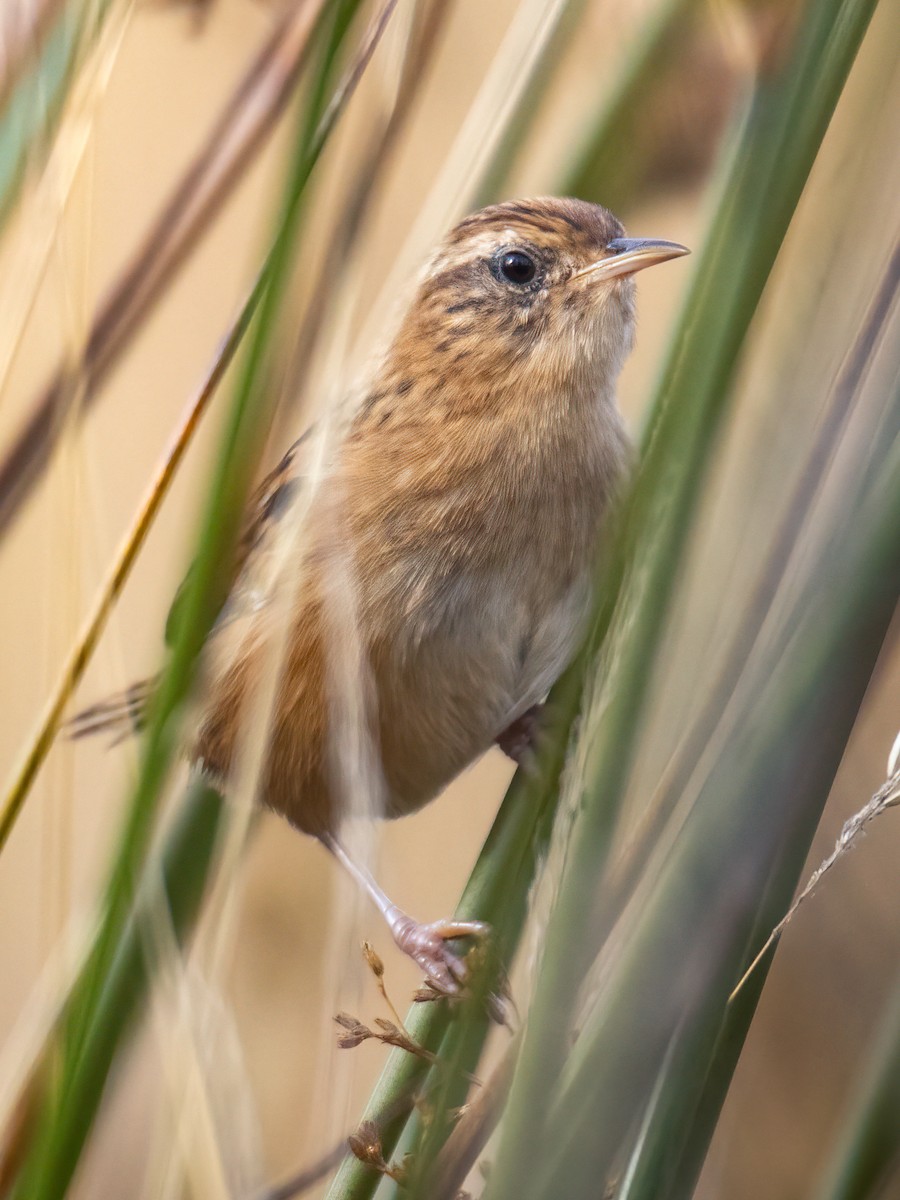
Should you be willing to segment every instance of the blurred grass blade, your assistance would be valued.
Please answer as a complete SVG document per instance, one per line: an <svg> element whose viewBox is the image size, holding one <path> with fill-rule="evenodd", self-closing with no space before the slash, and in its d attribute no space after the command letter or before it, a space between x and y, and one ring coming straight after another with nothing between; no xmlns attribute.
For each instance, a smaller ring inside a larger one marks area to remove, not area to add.
<svg viewBox="0 0 900 1200"><path fill-rule="evenodd" d="M36 0L26 11L18 11L14 8L5 16L0 24L0 122L2 122L7 102L24 74L35 65L44 47L48 34L58 19L66 0Z"/></svg>
<svg viewBox="0 0 900 1200"><path fill-rule="evenodd" d="M100 395L99 388L241 178L288 104L309 53L311 36L326 0L295 0L262 48L216 120L206 140L168 196L162 208L94 314L81 353L63 363L31 405L28 415L0 462L0 537L5 532L46 467L64 425L62 418L78 385L82 411L88 409Z"/></svg>
<svg viewBox="0 0 900 1200"><path fill-rule="evenodd" d="M487 167L478 183L477 190L472 200L472 207L476 208L496 202L502 198L521 151L535 123L535 117L547 92L555 79L566 51L578 30L587 0L569 0L559 17L553 29L542 45L539 59L533 69L524 93L509 121Z"/></svg>
<svg viewBox="0 0 900 1200"><path fill-rule="evenodd" d="M616 213L626 211L633 202L640 174L645 165L646 151L641 148L641 135L647 123L646 116L658 94L658 85L677 51L679 32L693 10L699 7L696 0L664 0L643 26L635 46L628 52L611 94L604 104L594 128L589 132L563 183L563 193L602 203Z"/></svg>
<svg viewBox="0 0 900 1200"><path fill-rule="evenodd" d="M35 62L13 83L0 116L0 232L17 200L30 160L37 150L44 150L52 144L54 132L81 60L98 38L114 0L97 0L89 5L69 3L62 9L47 36ZM17 64L21 67L29 60L23 55Z"/></svg>
<svg viewBox="0 0 900 1200"><path fill-rule="evenodd" d="M647 115L658 100L659 84L681 45L677 35L692 11L698 7L697 0L666 0L642 23L633 47L627 48L611 89L604 87L597 117L557 187L558 193L595 201L621 214L633 204L648 157ZM557 79L572 39L580 31L586 0L571 0L542 50L526 92L478 186L473 207L502 200L545 95Z"/></svg>
<svg viewBox="0 0 900 1200"><path fill-rule="evenodd" d="M487 1190L491 1200L521 1196L533 1177L545 1118L547 1091L557 1080L564 1057L570 1018L582 970L586 924L628 776L633 749L692 516L746 333L835 105L875 6L874 1L814 0L808 5L792 47L775 73L760 80L746 124L725 173L709 239L695 271L694 280L646 433L629 520L635 554L628 617L613 645L599 730L587 729L591 754L583 801L570 842L568 864L547 933L542 967L496 1164Z"/></svg>
<svg viewBox="0 0 900 1200"><path fill-rule="evenodd" d="M713 766L678 843L628 939L619 965L567 1064L562 1093L547 1124L542 1184L530 1194L548 1198L564 1179L573 1196L590 1196L588 1181L608 1178L622 1143L652 1086L671 1039L684 1023L713 1048L733 984L753 950L752 937L765 938L759 912L784 906L799 878L820 815L892 619L900 586L900 441L895 441L883 473L862 508L822 550L822 567L831 589L818 588L818 602L805 604L790 649L758 671L759 685L747 699L745 717ZM710 1049L684 1057L686 1068L706 1084ZM672 1191L651 1187L642 1195L690 1197L695 1181L692 1174ZM682 1076L682 1098L689 1110L692 1090Z"/></svg>
<svg viewBox="0 0 900 1200"><path fill-rule="evenodd" d="M430 7L415 12L418 19L412 32L402 66L395 101L389 114L371 134L360 164L334 217L328 248L322 256L315 281L307 288L308 300L298 320L299 331L291 351L286 383L280 391L294 397L304 395L314 357L312 351L320 332L335 315L333 287L359 243L360 236L401 143L402 134L416 114L416 105L452 11L451 0L431 0Z"/></svg>
<svg viewBox="0 0 900 1200"><path fill-rule="evenodd" d="M818 1200L887 1200L889 1184L900 1174L900 979L898 979L881 1027L874 1040L870 1059L844 1133L840 1138L825 1184L818 1194Z"/></svg>
<svg viewBox="0 0 900 1200"><path fill-rule="evenodd" d="M177 943L183 945L195 923L205 890L222 815L222 800L213 789L195 781L157 861L149 865L116 954L108 970L84 1044L84 1066L89 1075L83 1084L87 1091L101 1094L117 1048L132 1026L159 964L151 958L154 939L145 933L164 905ZM21 1144L4 1144L0 1158L0 1194L28 1200L40 1194L40 1181L32 1185L20 1181L13 1192L7 1193L20 1162L31 1148L32 1122L50 1083L55 1066L52 1056L41 1059L18 1103L26 1118L13 1124ZM52 1157L76 1161L93 1119L96 1108L86 1104L75 1111L73 1120L60 1131L69 1141L53 1141ZM62 1196L65 1185L53 1195Z"/></svg>
<svg viewBox="0 0 900 1200"><path fill-rule="evenodd" d="M0 814L0 855L4 849L42 764L51 748L65 709L83 674L101 637L114 605L122 591L203 416L246 331L254 311L255 291L236 318L196 398L191 402L154 478L117 556L100 588L91 612L39 720L37 731L14 772Z"/></svg>
<svg viewBox="0 0 900 1200"><path fill-rule="evenodd" d="M86 962L66 1002L59 1028L45 1055L55 1065L27 1159L13 1194L20 1200L52 1200L64 1193L78 1164L124 1024L98 1025L111 970L129 940L129 921L137 880L141 878L162 786L167 778L177 744L174 716L189 686L195 661L220 601L224 578L222 564L228 560L243 499L269 410L256 394L255 383L262 372L291 261L306 184L330 132L352 92L394 6L384 5L359 54L332 96L328 92L341 47L360 0L346 0L330 8L321 27L315 72L299 116L299 131L272 253L268 259L258 317L223 437L222 449L209 494L199 545L174 646L142 747L141 769L107 889L101 923ZM205 803L205 788L192 794L185 819L190 825L194 810ZM132 1007L139 997L129 994Z"/></svg>
<svg viewBox="0 0 900 1200"><path fill-rule="evenodd" d="M537 867L548 845L555 804L555 789L543 780L518 773L510 786L455 913L458 918L486 920L492 925L498 958L503 962L511 961L519 942L527 910L527 900ZM392 1155L406 1123L408 1111L397 1116L399 1101L405 1096L411 1098L426 1089L434 1074L428 1064L404 1051L398 1050L392 1052L361 1119L376 1124L386 1158ZM404 1022L415 1040L430 1049L444 1053L443 1040L452 1021L446 1002L414 1004ZM380 1175L349 1154L327 1192L327 1200L370 1200L381 1183ZM561 756L549 769L550 778L561 765Z"/></svg>
<svg viewBox="0 0 900 1200"><path fill-rule="evenodd" d="M622 904L647 862L655 841L655 831L671 816L703 752L719 724L743 668L754 649L779 586L822 485L826 468L846 429L859 394L874 359L891 326L900 293L900 245L896 245L890 257L857 336L832 387L802 471L785 506L784 514L749 599L741 623L700 711L679 744L644 814L639 836L632 841L624 862L617 863L615 889Z"/></svg>

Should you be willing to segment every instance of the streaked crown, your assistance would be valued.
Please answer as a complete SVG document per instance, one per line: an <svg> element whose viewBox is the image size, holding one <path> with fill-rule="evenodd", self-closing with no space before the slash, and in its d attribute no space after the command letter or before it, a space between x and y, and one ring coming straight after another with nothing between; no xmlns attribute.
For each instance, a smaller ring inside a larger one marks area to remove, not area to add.
<svg viewBox="0 0 900 1200"><path fill-rule="evenodd" d="M492 205L464 219L445 238L430 261L386 361L383 384L414 401L424 387L431 401L438 394L467 408L497 402L505 395L533 387L538 394L594 399L611 393L634 337L634 270L686 251L670 243L626 240L621 223L604 207L575 199L541 198Z"/></svg>

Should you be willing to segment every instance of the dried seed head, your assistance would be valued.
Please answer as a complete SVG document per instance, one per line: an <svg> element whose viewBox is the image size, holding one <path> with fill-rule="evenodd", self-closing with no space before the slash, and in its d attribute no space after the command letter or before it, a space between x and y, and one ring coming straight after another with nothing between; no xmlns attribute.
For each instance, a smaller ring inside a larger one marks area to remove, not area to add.
<svg viewBox="0 0 900 1200"><path fill-rule="evenodd" d="M384 1159L382 1147L378 1130L373 1121L363 1121L355 1132L348 1137L348 1144L351 1151L360 1161L383 1173L387 1172L387 1165Z"/></svg>
<svg viewBox="0 0 900 1200"><path fill-rule="evenodd" d="M347 1032L338 1035L338 1048L354 1048L370 1038L379 1036L353 1016L342 1011L334 1017L334 1022Z"/></svg>
<svg viewBox="0 0 900 1200"><path fill-rule="evenodd" d="M383 962L370 943L367 941L363 943L363 954L367 964L378 980L384 977L384 966Z"/></svg>
<svg viewBox="0 0 900 1200"><path fill-rule="evenodd" d="M462 998L462 993L450 994L439 990L432 984L430 980L425 980L423 986L415 991L413 995L413 1002L420 1003L436 1001L445 1001L454 1003L458 1003Z"/></svg>

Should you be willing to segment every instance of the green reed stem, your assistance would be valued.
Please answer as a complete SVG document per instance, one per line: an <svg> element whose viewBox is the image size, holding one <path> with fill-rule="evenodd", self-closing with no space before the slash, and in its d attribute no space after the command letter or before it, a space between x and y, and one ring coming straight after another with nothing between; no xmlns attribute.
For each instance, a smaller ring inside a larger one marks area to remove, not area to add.
<svg viewBox="0 0 900 1200"><path fill-rule="evenodd" d="M615 633L601 726L588 732L593 744L583 803L571 838L567 868L547 933L545 953L499 1152L487 1191L491 1200L520 1197L533 1182L546 1121L547 1095L559 1077L565 1058L570 1021L583 963L580 948L587 935L586 923L630 770L632 752L705 469L728 402L740 351L782 240L875 5L873 0L812 0L791 47L778 71L760 81L746 123L723 178L719 201L647 429L630 516L634 562L628 620Z"/></svg>

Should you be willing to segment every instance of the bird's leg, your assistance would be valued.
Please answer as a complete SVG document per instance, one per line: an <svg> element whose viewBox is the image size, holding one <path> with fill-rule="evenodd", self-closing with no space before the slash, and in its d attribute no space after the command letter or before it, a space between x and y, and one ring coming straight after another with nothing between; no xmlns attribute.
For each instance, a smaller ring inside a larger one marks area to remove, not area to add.
<svg viewBox="0 0 900 1200"><path fill-rule="evenodd" d="M506 755L520 766L529 766L542 726L543 704L535 704L524 712L496 737L496 743Z"/></svg>
<svg viewBox="0 0 900 1200"><path fill-rule="evenodd" d="M457 994L465 980L466 971L464 960L450 949L446 942L457 937L486 937L491 929L485 922L445 920L421 925L391 901L368 870L354 859L339 840L331 835L322 835L321 841L371 898L385 919L397 946L420 966L437 989L448 994Z"/></svg>

